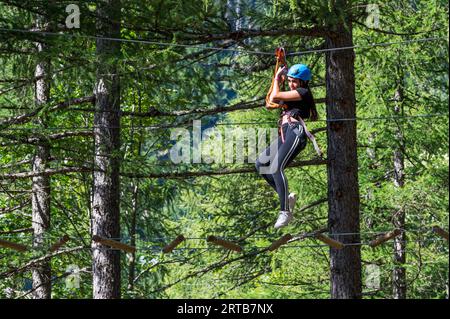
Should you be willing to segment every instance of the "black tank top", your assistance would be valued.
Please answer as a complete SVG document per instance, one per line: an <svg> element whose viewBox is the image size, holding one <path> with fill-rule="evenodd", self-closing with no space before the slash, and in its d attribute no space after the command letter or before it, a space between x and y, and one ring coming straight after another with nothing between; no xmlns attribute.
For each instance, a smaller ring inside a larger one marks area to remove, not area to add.
<svg viewBox="0 0 450 319"><path fill-rule="evenodd" d="M297 88L297 92L301 95L302 99L298 101L287 101L283 103L288 106L284 111L289 111L294 118L299 116L303 119L306 119L310 117L311 109L314 105L313 97L309 89L305 88Z"/></svg>

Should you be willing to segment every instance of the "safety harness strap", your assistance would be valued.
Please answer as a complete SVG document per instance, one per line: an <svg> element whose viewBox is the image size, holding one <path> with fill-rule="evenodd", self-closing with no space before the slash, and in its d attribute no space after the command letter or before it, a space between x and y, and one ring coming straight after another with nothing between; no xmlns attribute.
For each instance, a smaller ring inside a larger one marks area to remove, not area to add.
<svg viewBox="0 0 450 319"><path fill-rule="evenodd" d="M309 139L310 139L313 144L315 150L319 157L322 157L323 155L322 151L320 149L314 136L307 128L305 123L301 117L297 118L305 131L305 133Z"/></svg>
<svg viewBox="0 0 450 319"><path fill-rule="evenodd" d="M302 118L299 116L296 118L302 126L307 136L311 141L315 150L319 157L321 157L324 155L319 147L317 142L313 134L308 130L306 125ZM292 123L291 119L292 115L289 111L283 111L282 115L281 113L281 118L279 122L282 141L283 144L285 141L282 127L281 126L282 121L281 120L283 116L287 115L288 117L288 122L290 126Z"/></svg>
<svg viewBox="0 0 450 319"><path fill-rule="evenodd" d="M286 105L282 103L278 103L272 102L270 100L270 96L273 90L275 77L280 65L283 65L287 67L285 49L282 47L276 49L275 53L276 59L276 64L274 72L274 77L273 75L271 86L266 96L265 103L266 101L266 108L270 109L277 108L286 108Z"/></svg>

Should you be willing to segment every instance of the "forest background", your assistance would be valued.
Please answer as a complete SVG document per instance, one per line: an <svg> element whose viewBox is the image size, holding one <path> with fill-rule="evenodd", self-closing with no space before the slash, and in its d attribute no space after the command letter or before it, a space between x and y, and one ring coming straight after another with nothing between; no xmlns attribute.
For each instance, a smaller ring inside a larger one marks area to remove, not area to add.
<svg viewBox="0 0 450 319"><path fill-rule="evenodd" d="M284 234L303 234L328 227L327 166L318 159L310 142L296 160L297 166L286 169L290 190L299 194L294 222L280 232L272 228L278 212L278 196L254 170L253 163L172 163L169 152L175 143L170 130L177 127L192 130L192 120L201 120L203 130L213 127L223 134L227 128L275 128L279 111L264 109L264 99L274 72L276 46L286 48L288 64L305 63L314 71L311 87L318 104L319 122L307 122L325 153L327 149L327 89L326 44L322 36L335 21L342 21L352 32L354 54L356 113L357 141L360 227L361 243L369 243L377 234L400 228L405 231L399 238L377 247L361 246L362 298L448 298L448 243L430 230L436 225L448 230L448 2L439 0L361 1L280 0L158 1L0 1L0 239L31 247L24 252L0 247L0 298L96 298L93 259L96 251L90 245L97 225L95 208L101 198L109 198L119 213L107 220L120 226L120 238L114 238L137 248L135 253L116 253L120 267L117 287L122 298L330 298L330 247L312 237L287 244L272 252L260 251ZM117 188L111 198L98 186L109 181L94 173L105 161L111 161ZM209 234L238 243L246 253L232 252L206 242ZM162 248L182 233L186 240L166 255ZM71 239L48 257L48 248L66 234ZM227 147L212 138L209 147L213 155ZM98 139L101 124L109 123L109 140ZM403 272L405 280L399 290L395 276ZM101 109L102 101L114 107L110 110Z"/></svg>

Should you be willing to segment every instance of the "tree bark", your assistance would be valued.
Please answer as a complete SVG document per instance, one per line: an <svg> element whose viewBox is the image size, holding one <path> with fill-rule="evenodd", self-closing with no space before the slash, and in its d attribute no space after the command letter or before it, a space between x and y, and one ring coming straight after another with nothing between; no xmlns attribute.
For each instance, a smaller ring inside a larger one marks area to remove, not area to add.
<svg viewBox="0 0 450 319"><path fill-rule="evenodd" d="M40 249L45 244L44 237L50 226L50 176L41 175L32 178L32 217L33 239L33 248ZM46 260L34 267L32 273L33 288L38 287L33 293L32 295L34 299L50 299L51 295L51 283L50 285L51 271L50 260ZM36 153L33 162L33 170L38 171L46 167L47 159L50 155L50 150L49 146L38 146L36 149Z"/></svg>
<svg viewBox="0 0 450 319"><path fill-rule="evenodd" d="M392 273L393 295L393 299L406 299L406 270L403 266L406 262L406 233L404 231L394 239L394 260L395 266ZM394 185L399 188L403 188L404 184L404 141L402 129L399 125L396 132L395 137L399 144L399 145L394 151ZM402 206L400 207L393 217L393 223L396 228L405 229L405 212ZM403 106L402 108L403 93L401 87L399 87L396 92L394 97L395 103L394 111L395 115L403 115Z"/></svg>
<svg viewBox="0 0 450 319"><path fill-rule="evenodd" d="M328 147L327 151L328 161L328 194L329 214L328 225L331 233L356 233L352 235L341 235L334 238L346 244L360 242L359 229L359 201L356 121L337 121L328 123ZM326 55L327 119L354 118L356 114L355 83L354 72L354 50L348 50L329 51ZM360 246L352 245L339 250L330 248L331 298L346 299L361 298L361 263ZM347 22L341 21L331 27L335 34L326 37L326 44L328 48L353 46L351 23L347 18ZM336 16L343 14L344 10L348 5L346 0L336 1L335 10L342 10L342 12L336 12Z"/></svg>
<svg viewBox="0 0 450 319"><path fill-rule="evenodd" d="M96 102L96 112L94 116L95 154L105 154L109 156L95 156L94 161L99 170L94 171L94 184L92 210L92 234L107 238L120 238L120 189L119 185L120 153L120 97L119 78L117 74L117 60L120 54L120 42L103 39L97 39L96 45L97 67L97 78L95 90ZM119 250L106 249L101 244L93 242L93 299L116 299L121 297L120 288L120 254ZM99 2L97 8L97 34L102 37L120 38L120 19L121 5L119 0L105 0Z"/></svg>
<svg viewBox="0 0 450 319"><path fill-rule="evenodd" d="M230 27L230 32L235 32L241 29L244 24L242 20L243 20L243 17L241 17L241 9L242 7L241 0L227 0L226 12L225 17Z"/></svg>
<svg viewBox="0 0 450 319"><path fill-rule="evenodd" d="M50 176L40 175L32 178L32 217L33 239L33 248L38 249L42 248L45 243L43 238L50 227ZM45 260L32 268L32 282L33 290L32 297L35 299L51 299L51 269L50 260ZM36 82L35 87L35 103L37 108L48 103L50 98L50 62L48 58L40 57L35 69ZM32 171L35 172L45 170L50 156L50 146L45 140L40 145L36 146L32 164ZM36 30L47 30L49 25L43 17L36 17ZM46 44L38 42L35 44L38 55L42 56L48 48ZM37 125L46 126L46 121L44 117L39 117L34 120Z"/></svg>

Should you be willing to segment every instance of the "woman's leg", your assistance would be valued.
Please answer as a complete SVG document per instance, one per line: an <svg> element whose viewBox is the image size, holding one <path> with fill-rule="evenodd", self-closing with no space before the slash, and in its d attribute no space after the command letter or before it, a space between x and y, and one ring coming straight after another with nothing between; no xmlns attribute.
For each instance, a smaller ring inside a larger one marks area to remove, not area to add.
<svg viewBox="0 0 450 319"><path fill-rule="evenodd" d="M270 166L274 159L278 150L282 143L281 137L278 137L278 139L274 140L269 147L266 148L258 157L256 161L255 166L257 171L269 184L275 191L278 191L272 174L270 170Z"/></svg>
<svg viewBox="0 0 450 319"><path fill-rule="evenodd" d="M288 196L288 184L287 179L284 173L284 169L300 152L306 145L306 138L301 125L297 136L291 127L285 126L284 128L285 142L281 144L277 153L276 154L274 159L271 164L272 166L272 178L275 183L277 193L278 193L280 201L281 211L289 211Z"/></svg>

